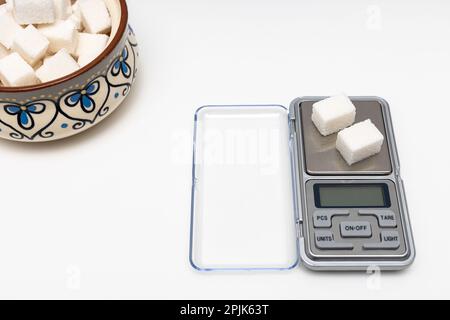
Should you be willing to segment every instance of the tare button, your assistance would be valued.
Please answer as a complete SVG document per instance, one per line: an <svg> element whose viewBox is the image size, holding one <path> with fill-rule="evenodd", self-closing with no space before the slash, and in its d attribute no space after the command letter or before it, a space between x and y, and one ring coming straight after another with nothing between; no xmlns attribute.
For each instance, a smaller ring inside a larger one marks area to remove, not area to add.
<svg viewBox="0 0 450 320"><path fill-rule="evenodd" d="M373 216L377 217L379 225L382 228L393 228L397 227L397 223L395 213L389 210L375 210L371 209L373 210L359 210L359 214L363 216Z"/></svg>
<svg viewBox="0 0 450 320"><path fill-rule="evenodd" d="M353 222L343 222L340 224L341 234L343 238L370 238L372 235L372 231L371 226L369 222L359 221L355 222L351 221Z"/></svg>

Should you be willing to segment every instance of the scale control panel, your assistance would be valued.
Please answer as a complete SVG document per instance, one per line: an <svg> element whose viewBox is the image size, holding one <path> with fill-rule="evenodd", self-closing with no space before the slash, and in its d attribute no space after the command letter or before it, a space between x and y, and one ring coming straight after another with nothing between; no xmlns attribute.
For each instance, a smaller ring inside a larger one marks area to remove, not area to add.
<svg viewBox="0 0 450 320"><path fill-rule="evenodd" d="M394 183L388 180L384 181L326 180L327 181L317 180L307 182L307 216L308 236L312 257L341 256L363 257L372 256L402 256L406 251L402 225L402 219L397 202L397 197Z"/></svg>

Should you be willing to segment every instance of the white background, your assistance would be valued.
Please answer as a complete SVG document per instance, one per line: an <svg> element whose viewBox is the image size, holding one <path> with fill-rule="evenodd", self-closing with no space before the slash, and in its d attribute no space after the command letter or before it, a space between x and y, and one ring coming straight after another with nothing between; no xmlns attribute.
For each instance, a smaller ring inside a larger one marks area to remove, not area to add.
<svg viewBox="0 0 450 320"><path fill-rule="evenodd" d="M0 298L248 298L252 299L303 298L450 298L450 267L449 164L450 12L450 2L443 0L413 1L347 0L343 1L257 0L129 0L130 19L139 39L141 54L140 76L129 98L112 117L91 131L65 141L38 145L26 145L0 141ZM302 268L284 273L228 274L198 274L188 265L188 240L191 176L190 161L194 109L204 104L273 103L288 105L295 97L305 95L328 95L343 91L350 95L379 95L388 100L391 106L418 253L416 263L405 272L382 274L379 278L360 273L315 273Z"/></svg>

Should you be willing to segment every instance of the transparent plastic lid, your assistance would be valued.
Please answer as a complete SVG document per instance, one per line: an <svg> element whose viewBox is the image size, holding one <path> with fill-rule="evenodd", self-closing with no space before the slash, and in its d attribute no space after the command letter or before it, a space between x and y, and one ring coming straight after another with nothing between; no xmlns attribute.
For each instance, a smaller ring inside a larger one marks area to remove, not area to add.
<svg viewBox="0 0 450 320"><path fill-rule="evenodd" d="M283 106L209 106L198 109L195 119L194 156L192 197L190 259L193 267L201 271L228 270L284 270L293 268L297 265L299 258L297 245L289 145L289 131L288 112Z"/></svg>

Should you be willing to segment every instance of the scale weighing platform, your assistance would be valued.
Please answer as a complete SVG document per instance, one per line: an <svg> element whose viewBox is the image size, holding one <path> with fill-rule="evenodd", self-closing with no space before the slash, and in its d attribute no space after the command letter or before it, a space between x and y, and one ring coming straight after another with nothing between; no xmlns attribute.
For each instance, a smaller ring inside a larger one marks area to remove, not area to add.
<svg viewBox="0 0 450 320"><path fill-rule="evenodd" d="M388 102L376 97L351 97L356 109L356 123L370 118L386 139L379 154L350 166L345 161L336 149L337 134L323 137L311 121L312 105L326 97L305 97L293 100L289 110L280 105L230 106L206 106L196 110L195 121L190 245L190 263L196 270L203 271L287 270L303 265L313 270L366 270L371 267L386 270L399 270L411 265L415 256L414 245L390 112Z"/></svg>

